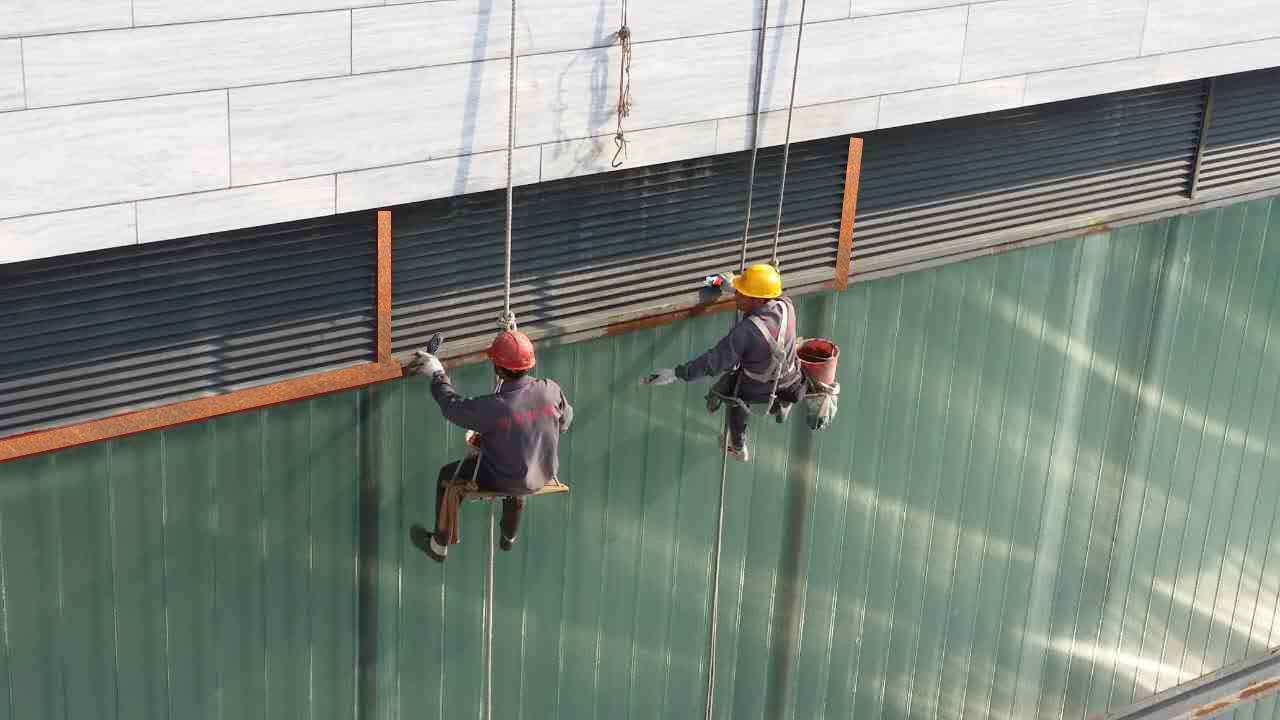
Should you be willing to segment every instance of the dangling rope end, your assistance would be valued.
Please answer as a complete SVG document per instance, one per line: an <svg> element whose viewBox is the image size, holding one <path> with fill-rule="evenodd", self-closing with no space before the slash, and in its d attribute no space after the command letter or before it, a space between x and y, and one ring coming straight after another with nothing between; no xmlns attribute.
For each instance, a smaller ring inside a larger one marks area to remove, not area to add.
<svg viewBox="0 0 1280 720"><path fill-rule="evenodd" d="M506 331L513 331L517 330L517 321L514 312L506 309L499 318L498 323L499 327Z"/></svg>
<svg viewBox="0 0 1280 720"><path fill-rule="evenodd" d="M616 169L622 166L626 162L627 154L627 147L629 143L623 132L617 132L614 137L616 150L611 163L612 168Z"/></svg>

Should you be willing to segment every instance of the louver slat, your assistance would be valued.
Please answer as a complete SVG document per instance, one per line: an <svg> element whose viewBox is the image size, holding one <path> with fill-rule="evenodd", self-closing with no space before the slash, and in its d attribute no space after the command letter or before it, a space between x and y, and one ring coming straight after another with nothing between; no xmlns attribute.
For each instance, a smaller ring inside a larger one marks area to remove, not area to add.
<svg viewBox="0 0 1280 720"><path fill-rule="evenodd" d="M542 337L605 326L633 314L684 309L706 299L698 292L703 276L738 267L745 208L749 153L739 153L547 183L516 190L511 300L522 329ZM504 192L492 192L413 205L395 210L393 350L402 356L438 331L450 335L450 353L473 351L492 334L502 307ZM848 147L846 138L793 145L779 252L788 286L830 281L835 273ZM753 200L749 261L768 260L779 187L781 148L761 150Z"/></svg>
<svg viewBox="0 0 1280 720"><path fill-rule="evenodd" d="M1215 82L1214 108L1199 178L1198 194L1208 195L1231 194L1247 190L1280 186L1280 93L1280 70L1264 70L1218 78Z"/></svg>
<svg viewBox="0 0 1280 720"><path fill-rule="evenodd" d="M867 134L854 245L854 273L867 273L1030 238L1184 202L1199 134L1204 95L1202 83L1193 82L876 132Z"/></svg>
<svg viewBox="0 0 1280 720"><path fill-rule="evenodd" d="M0 436L223 393L374 360L375 214L358 213L199 237L0 266L0 370Z"/></svg>

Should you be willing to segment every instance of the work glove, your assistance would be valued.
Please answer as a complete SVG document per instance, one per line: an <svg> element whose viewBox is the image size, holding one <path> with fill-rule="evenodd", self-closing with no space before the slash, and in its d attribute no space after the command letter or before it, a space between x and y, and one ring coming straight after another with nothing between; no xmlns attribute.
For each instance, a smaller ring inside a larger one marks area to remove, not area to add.
<svg viewBox="0 0 1280 720"><path fill-rule="evenodd" d="M722 273L712 276L707 276L704 280L704 284L711 289L722 293L732 291L733 287L732 285L733 277L732 273Z"/></svg>
<svg viewBox="0 0 1280 720"><path fill-rule="evenodd" d="M678 378L674 369L666 368L662 368L641 379L641 383L647 385L666 385L674 383Z"/></svg>
<svg viewBox="0 0 1280 720"><path fill-rule="evenodd" d="M422 350L419 350L414 352L414 356L407 367L408 374L413 375L425 375L433 378L438 374L443 374L445 371L441 362L432 354Z"/></svg>

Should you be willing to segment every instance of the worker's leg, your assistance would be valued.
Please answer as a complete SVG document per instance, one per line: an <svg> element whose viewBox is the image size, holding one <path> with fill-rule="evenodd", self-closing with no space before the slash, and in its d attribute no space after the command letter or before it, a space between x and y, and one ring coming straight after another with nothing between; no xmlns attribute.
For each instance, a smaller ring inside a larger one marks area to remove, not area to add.
<svg viewBox="0 0 1280 720"><path fill-rule="evenodd" d="M502 537L501 544L502 549L509 550L514 543L517 537L521 515L525 504L525 498L519 497L508 497L503 500L503 505L500 525Z"/></svg>
<svg viewBox="0 0 1280 720"><path fill-rule="evenodd" d="M475 457L470 455L467 459L448 464L441 468L438 476L435 509L435 518L439 518L446 487L456 476L462 479L470 479L471 475L475 470ZM451 528L440 528L438 523L434 534L438 543L444 545L448 543Z"/></svg>
<svg viewBox="0 0 1280 720"><path fill-rule="evenodd" d="M706 405L708 412L714 414L719 410L723 402L720 396L726 396L730 397L734 396L737 388L737 376L735 372L730 372L723 375L712 387L706 397Z"/></svg>
<svg viewBox="0 0 1280 720"><path fill-rule="evenodd" d="M731 449L740 450L746 448L749 417L749 411L745 407L738 405L729 405L727 409L730 440Z"/></svg>

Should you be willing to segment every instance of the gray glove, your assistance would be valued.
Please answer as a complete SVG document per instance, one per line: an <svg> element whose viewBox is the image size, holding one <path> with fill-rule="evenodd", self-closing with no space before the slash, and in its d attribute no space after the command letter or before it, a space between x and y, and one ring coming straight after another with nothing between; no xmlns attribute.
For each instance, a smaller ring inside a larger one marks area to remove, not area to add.
<svg viewBox="0 0 1280 720"><path fill-rule="evenodd" d="M667 385L676 382L678 378L674 369L666 368L662 368L641 379L641 383L647 385Z"/></svg>
<svg viewBox="0 0 1280 720"><path fill-rule="evenodd" d="M414 354L413 358L407 367L409 375L425 375L429 377L434 377L445 372L443 365L436 356L422 350L417 350Z"/></svg>

